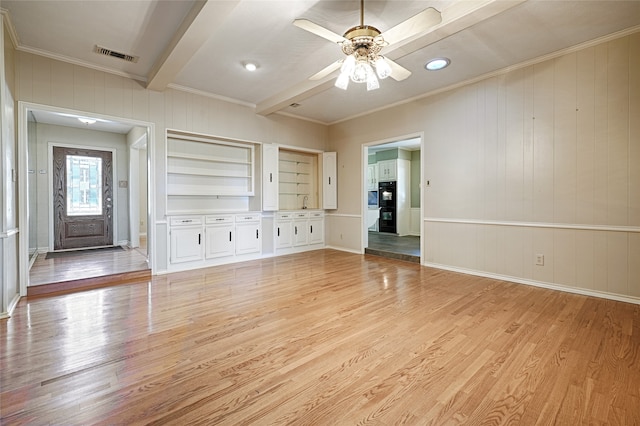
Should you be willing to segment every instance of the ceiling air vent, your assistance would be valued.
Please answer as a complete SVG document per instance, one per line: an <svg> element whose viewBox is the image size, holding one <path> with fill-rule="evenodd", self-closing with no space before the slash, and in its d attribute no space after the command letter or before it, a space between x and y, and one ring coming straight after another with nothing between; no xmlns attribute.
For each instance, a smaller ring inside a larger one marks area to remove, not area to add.
<svg viewBox="0 0 640 426"><path fill-rule="evenodd" d="M107 48L96 45L94 51L99 54L116 58L129 62L136 63L140 57L136 56L130 55L112 50Z"/></svg>

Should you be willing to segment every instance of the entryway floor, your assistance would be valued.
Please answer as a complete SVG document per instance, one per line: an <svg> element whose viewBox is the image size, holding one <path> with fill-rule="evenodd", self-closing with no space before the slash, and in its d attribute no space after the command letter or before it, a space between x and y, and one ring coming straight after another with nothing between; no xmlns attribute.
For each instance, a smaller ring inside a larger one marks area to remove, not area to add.
<svg viewBox="0 0 640 426"><path fill-rule="evenodd" d="M378 232L368 232L368 247L364 249L366 254L370 254L418 263L420 263L420 236L399 236L394 234Z"/></svg>

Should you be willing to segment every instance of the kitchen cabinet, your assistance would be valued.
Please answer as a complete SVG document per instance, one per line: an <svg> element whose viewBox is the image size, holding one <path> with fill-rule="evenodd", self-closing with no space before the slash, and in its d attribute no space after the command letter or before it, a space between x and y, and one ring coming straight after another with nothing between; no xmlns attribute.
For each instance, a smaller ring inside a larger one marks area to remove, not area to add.
<svg viewBox="0 0 640 426"><path fill-rule="evenodd" d="M397 181L397 160L385 160L377 162L378 170L378 181Z"/></svg>
<svg viewBox="0 0 640 426"><path fill-rule="evenodd" d="M378 191L378 164L369 164L367 168L367 191Z"/></svg>

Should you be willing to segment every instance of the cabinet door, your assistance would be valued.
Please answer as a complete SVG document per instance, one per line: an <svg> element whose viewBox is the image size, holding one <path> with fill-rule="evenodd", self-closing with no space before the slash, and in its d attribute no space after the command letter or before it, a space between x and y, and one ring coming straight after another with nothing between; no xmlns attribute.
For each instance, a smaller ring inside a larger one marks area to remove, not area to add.
<svg viewBox="0 0 640 426"><path fill-rule="evenodd" d="M293 245L295 246L308 245L308 231L307 226L308 220L307 219L303 220L295 220L293 223Z"/></svg>
<svg viewBox="0 0 640 426"><path fill-rule="evenodd" d="M396 170L397 168L397 164L396 160L387 160L378 162L378 171L379 181L393 181L397 180L397 174Z"/></svg>
<svg viewBox="0 0 640 426"><path fill-rule="evenodd" d="M377 183L378 185L378 166L375 164L370 164L372 165L368 165L367 184L367 189L370 191L374 190L378 190Z"/></svg>
<svg viewBox="0 0 640 426"><path fill-rule="evenodd" d="M278 146L274 144L262 144L262 189L263 211L278 211Z"/></svg>
<svg viewBox="0 0 640 426"><path fill-rule="evenodd" d="M203 250L202 226L197 227L192 227L172 228L170 232L171 233L170 244L170 263L176 263L202 260Z"/></svg>
<svg viewBox="0 0 640 426"><path fill-rule="evenodd" d="M337 152L325 152L323 155L323 180L322 185L323 201L322 205L324 209L337 209Z"/></svg>
<svg viewBox="0 0 640 426"><path fill-rule="evenodd" d="M261 249L261 228L259 223L242 223L236 225L236 254L260 253Z"/></svg>
<svg viewBox="0 0 640 426"><path fill-rule="evenodd" d="M234 255L233 225L219 225L217 226L207 226L205 231L206 233L206 243L205 256L207 259Z"/></svg>
<svg viewBox="0 0 640 426"><path fill-rule="evenodd" d="M275 239L276 243L275 245L276 249L283 248L292 247L292 221L276 221Z"/></svg>
<svg viewBox="0 0 640 426"><path fill-rule="evenodd" d="M319 244L324 242L324 218L309 218L309 244Z"/></svg>

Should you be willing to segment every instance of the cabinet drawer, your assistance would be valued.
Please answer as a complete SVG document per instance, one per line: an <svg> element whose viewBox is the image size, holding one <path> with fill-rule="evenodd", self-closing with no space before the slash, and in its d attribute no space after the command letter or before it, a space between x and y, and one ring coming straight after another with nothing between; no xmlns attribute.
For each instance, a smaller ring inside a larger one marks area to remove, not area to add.
<svg viewBox="0 0 640 426"><path fill-rule="evenodd" d="M320 212L309 212L310 218L323 218L324 216L324 212L318 211Z"/></svg>
<svg viewBox="0 0 640 426"><path fill-rule="evenodd" d="M297 212L295 213L294 214L294 219L305 219L309 217L309 213L305 212Z"/></svg>
<svg viewBox="0 0 640 426"><path fill-rule="evenodd" d="M206 222L206 224L210 225L213 224L222 224L233 223L234 221L234 216L232 215L217 215L213 216L208 216L205 218Z"/></svg>
<svg viewBox="0 0 640 426"><path fill-rule="evenodd" d="M277 220L288 220L293 219L294 215L293 213L289 212L284 212L282 213L278 213L277 216Z"/></svg>
<svg viewBox="0 0 640 426"><path fill-rule="evenodd" d="M170 224L172 227L179 226L185 226L202 225L202 218L200 217L172 217L170 220Z"/></svg>
<svg viewBox="0 0 640 426"><path fill-rule="evenodd" d="M261 214L259 213L250 213L246 214L240 214L235 216L235 219L236 223L253 222L259 222L261 218Z"/></svg>

